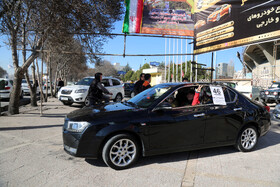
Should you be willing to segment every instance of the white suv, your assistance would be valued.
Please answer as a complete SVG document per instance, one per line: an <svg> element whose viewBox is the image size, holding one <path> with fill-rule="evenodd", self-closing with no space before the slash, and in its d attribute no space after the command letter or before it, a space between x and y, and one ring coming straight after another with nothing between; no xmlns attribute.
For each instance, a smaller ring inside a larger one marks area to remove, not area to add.
<svg viewBox="0 0 280 187"><path fill-rule="evenodd" d="M70 86L66 86L61 88L58 93L58 98L63 104L68 105L75 103L83 104L87 106L89 103L89 101L87 97L90 84L91 84L94 79L94 77L86 77L81 80L74 85ZM111 99L112 99L116 102L121 102L124 96L124 85L118 79L110 77L103 77L102 79L102 83L108 91L112 93Z"/></svg>
<svg viewBox="0 0 280 187"><path fill-rule="evenodd" d="M5 87L4 88L0 88L0 99L9 99L12 91L13 89L13 80L2 78L0 78L0 81L3 81L3 79L5 83ZM21 89L20 94L20 98L23 98L23 92Z"/></svg>

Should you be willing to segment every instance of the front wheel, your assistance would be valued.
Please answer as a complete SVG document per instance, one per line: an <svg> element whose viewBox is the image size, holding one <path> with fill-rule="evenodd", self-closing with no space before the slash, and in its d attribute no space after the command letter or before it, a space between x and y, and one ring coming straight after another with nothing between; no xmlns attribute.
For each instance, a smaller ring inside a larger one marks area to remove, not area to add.
<svg viewBox="0 0 280 187"><path fill-rule="evenodd" d="M102 157L105 163L110 167L114 169L119 170L128 168L136 162L139 156L140 147L136 139L132 136L128 134L120 134L114 136L107 141L103 148L102 155Z"/></svg>
<svg viewBox="0 0 280 187"><path fill-rule="evenodd" d="M243 152L248 152L252 151L255 147L257 143L258 139L258 133L255 127L253 126L250 126L246 127L242 130L240 135L239 135L236 145L237 149Z"/></svg>

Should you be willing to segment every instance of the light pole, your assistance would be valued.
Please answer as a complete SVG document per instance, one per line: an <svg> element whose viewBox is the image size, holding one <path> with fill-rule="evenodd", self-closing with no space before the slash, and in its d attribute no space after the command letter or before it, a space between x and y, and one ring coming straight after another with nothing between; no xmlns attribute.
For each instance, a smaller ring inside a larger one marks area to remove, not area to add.
<svg viewBox="0 0 280 187"><path fill-rule="evenodd" d="M244 75L242 75L244 79L246 76L246 68L244 63L241 59L240 53L237 51L237 56L243 66L242 73Z"/></svg>

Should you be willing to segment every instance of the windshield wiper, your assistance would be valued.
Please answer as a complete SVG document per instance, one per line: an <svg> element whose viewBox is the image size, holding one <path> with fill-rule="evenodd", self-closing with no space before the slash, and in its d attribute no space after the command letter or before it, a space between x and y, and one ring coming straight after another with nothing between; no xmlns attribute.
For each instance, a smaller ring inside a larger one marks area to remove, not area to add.
<svg viewBox="0 0 280 187"><path fill-rule="evenodd" d="M127 103L133 106L134 107L138 108L138 105L132 102L126 101L124 102Z"/></svg>

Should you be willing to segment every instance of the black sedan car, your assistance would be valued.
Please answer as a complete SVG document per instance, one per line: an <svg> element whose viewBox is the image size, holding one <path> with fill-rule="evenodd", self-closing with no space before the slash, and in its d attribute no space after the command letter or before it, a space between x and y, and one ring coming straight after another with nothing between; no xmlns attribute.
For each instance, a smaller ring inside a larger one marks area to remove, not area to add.
<svg viewBox="0 0 280 187"><path fill-rule="evenodd" d="M232 88L225 85L221 85L202 83L167 83L157 85L142 92L126 102L118 103L111 103L104 105L83 108L70 113L66 116L63 128L63 136L64 148L66 152L74 156L88 158L102 158L107 165L115 169L124 169L129 167L136 162L137 158L141 155L146 156L199 149L222 146L235 145L240 151L247 152L253 150L257 143L259 137L264 135L268 132L270 125L270 115L266 108L250 100ZM197 104L193 105L189 102L190 96L200 84L203 86L200 93L195 93L193 100L197 99Z"/></svg>
<svg viewBox="0 0 280 187"><path fill-rule="evenodd" d="M125 96L132 97L136 96L135 95L133 91L134 89L134 83L124 83L124 88Z"/></svg>

